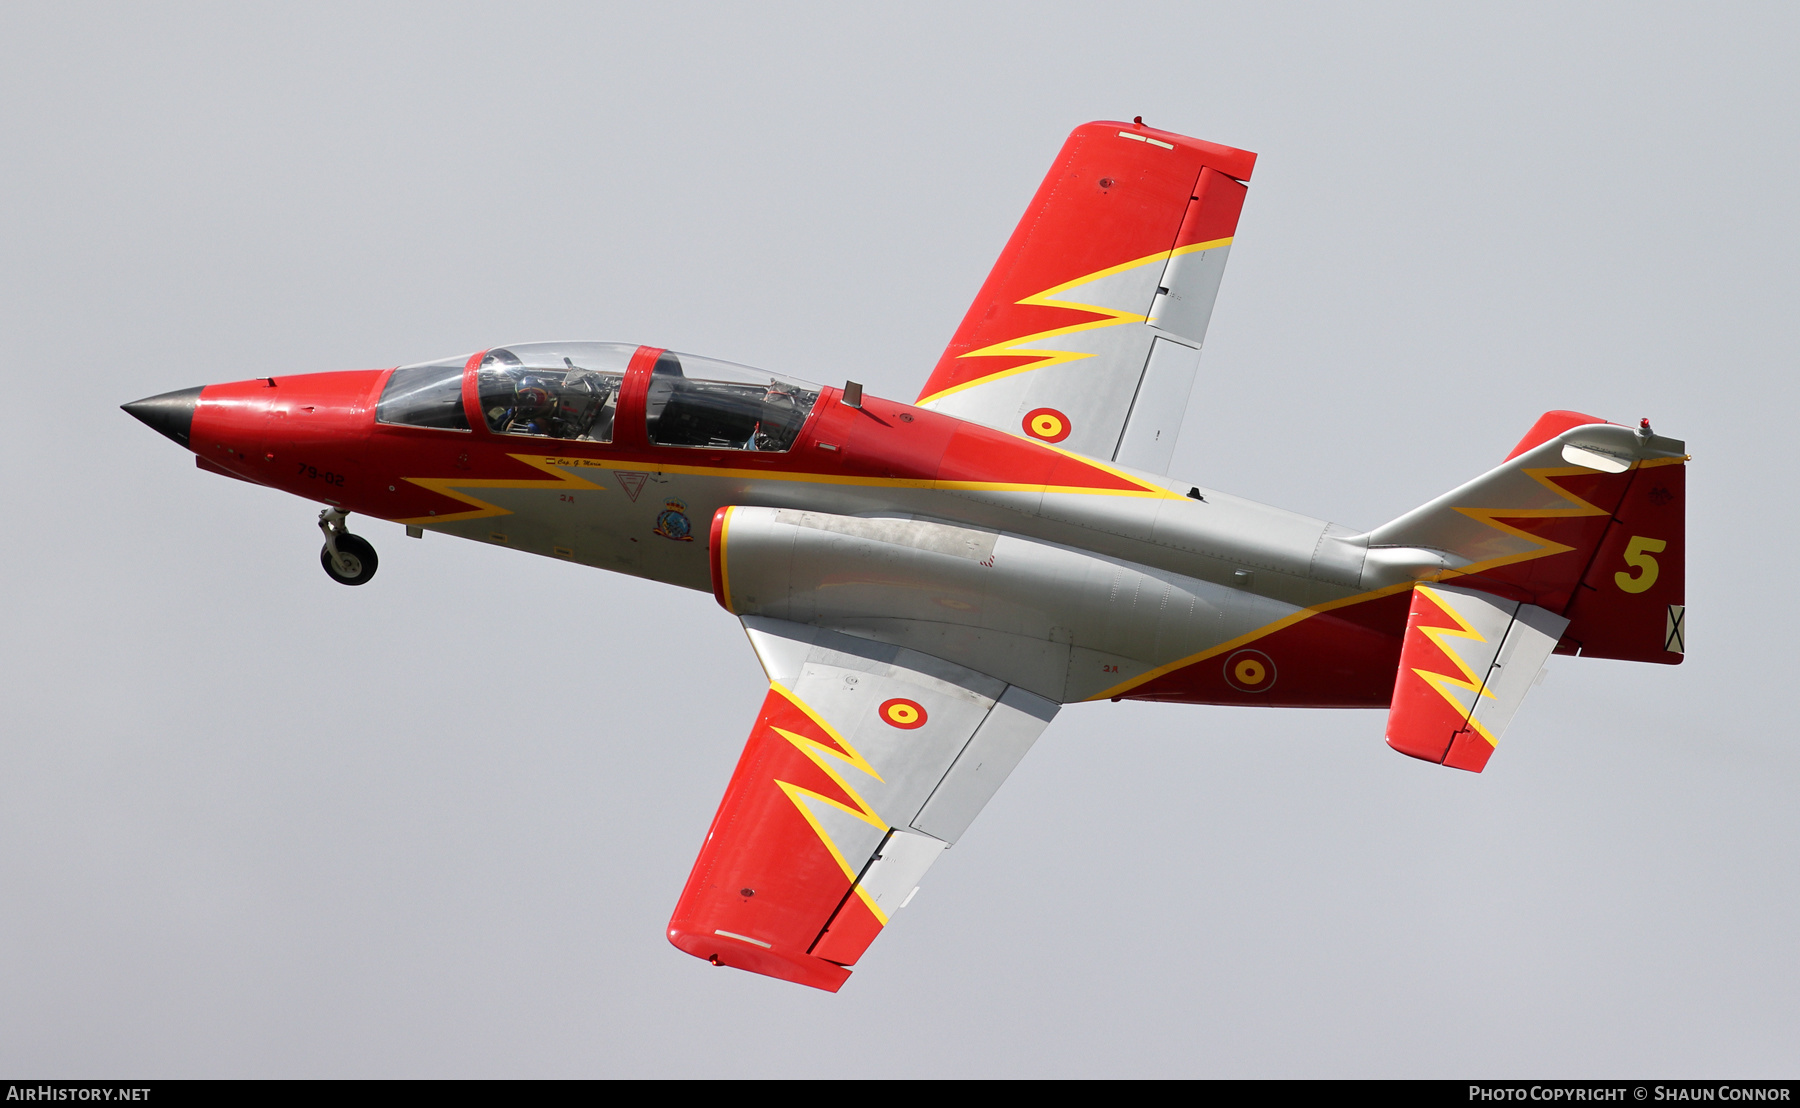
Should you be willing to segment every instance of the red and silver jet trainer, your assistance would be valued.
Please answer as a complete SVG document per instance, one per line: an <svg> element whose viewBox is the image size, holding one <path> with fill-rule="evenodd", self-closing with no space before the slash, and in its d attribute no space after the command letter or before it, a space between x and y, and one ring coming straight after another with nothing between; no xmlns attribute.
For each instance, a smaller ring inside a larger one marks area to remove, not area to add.
<svg viewBox="0 0 1800 1108"><path fill-rule="evenodd" d="M350 513L711 592L743 625L771 686L667 931L677 948L713 962L835 991L942 852L955 843L1065 702L1130 698L1204 704L1388 708L1387 743L1408 756L1479 772L1552 652L1672 664L1683 660L1685 453L1681 442L1571 411L1547 412L1496 468L1385 525L1363 532L1166 477L1256 155L1131 123L1093 122L1073 131L946 351L911 405L652 346L599 342L526 343L398 369L275 377L175 391L124 405L126 411L196 454L199 468L323 501L324 569L343 584L362 585L376 572L375 550L344 527Z"/></svg>

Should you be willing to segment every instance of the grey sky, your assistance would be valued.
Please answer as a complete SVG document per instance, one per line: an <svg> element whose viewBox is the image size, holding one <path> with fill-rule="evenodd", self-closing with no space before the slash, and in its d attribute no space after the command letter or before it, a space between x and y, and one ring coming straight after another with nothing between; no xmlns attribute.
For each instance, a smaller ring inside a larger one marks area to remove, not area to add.
<svg viewBox="0 0 1800 1108"><path fill-rule="evenodd" d="M1793 1075L1800 1062L1800 822L1792 694L1795 385L1797 16L1790 5L1397 7L1206 5L619 6L10 4L0 8L0 328L7 342L7 611L0 649L0 1071L18 1075ZM1483 775L1436 769L1384 749L1381 714L1099 704L1069 708L837 996L707 966L670 948L661 932L760 701L762 676L735 622L708 597L363 520L383 568L368 588L342 589L319 572L313 505L211 475L115 407L147 393L272 373L387 366L518 340L584 338L648 342L912 398L1071 126L1129 116L1261 153L1173 473L1360 528L1380 523L1493 465L1543 409L1573 407L1689 440L1691 661L1678 669L1556 658Z"/></svg>

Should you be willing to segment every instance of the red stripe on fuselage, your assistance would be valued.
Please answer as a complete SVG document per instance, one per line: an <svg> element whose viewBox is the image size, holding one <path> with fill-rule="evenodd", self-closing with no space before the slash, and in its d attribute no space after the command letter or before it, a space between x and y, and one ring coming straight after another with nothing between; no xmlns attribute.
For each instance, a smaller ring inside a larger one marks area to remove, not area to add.
<svg viewBox="0 0 1800 1108"><path fill-rule="evenodd" d="M603 462L609 468L661 471L671 468L730 471L798 481L874 485L889 481L922 486L945 483L1137 493L1158 491L1104 467L1025 439L901 403L867 396L861 409L841 404L841 389L826 388L792 448L784 453L655 446L643 437L643 414L649 373L659 349L645 347L633 358L622 392L613 444L492 433L475 411L469 431L377 424L373 405L386 370L282 377L274 389L261 380L211 386L202 394L194 423L193 448L213 463L247 479L388 520L416 520L470 511L468 503L418 486L414 478L441 482L544 479L544 474L508 455L554 456ZM287 425L309 430L304 458L295 455L292 441L269 451L270 407L278 397L284 409L307 409L304 420ZM301 461L346 479L327 488L296 467Z"/></svg>

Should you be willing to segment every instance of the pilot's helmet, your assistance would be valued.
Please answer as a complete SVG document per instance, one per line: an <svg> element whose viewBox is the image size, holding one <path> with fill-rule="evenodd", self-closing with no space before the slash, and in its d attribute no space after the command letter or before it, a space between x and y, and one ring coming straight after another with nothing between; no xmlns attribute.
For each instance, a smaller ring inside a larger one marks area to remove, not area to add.
<svg viewBox="0 0 1800 1108"><path fill-rule="evenodd" d="M489 352L483 359L478 370L479 387L485 407L495 403L509 404L515 385L515 380L523 371L523 362L515 355L506 349L498 349Z"/></svg>
<svg viewBox="0 0 1800 1108"><path fill-rule="evenodd" d="M488 352L483 358L479 368L484 375L503 376L510 370L515 370L523 366L522 360L510 351L505 349L496 349Z"/></svg>
<svg viewBox="0 0 1800 1108"><path fill-rule="evenodd" d="M547 414L553 410L555 403L553 394L544 381L536 376L525 376L518 381L515 394L515 408L521 416L534 416Z"/></svg>

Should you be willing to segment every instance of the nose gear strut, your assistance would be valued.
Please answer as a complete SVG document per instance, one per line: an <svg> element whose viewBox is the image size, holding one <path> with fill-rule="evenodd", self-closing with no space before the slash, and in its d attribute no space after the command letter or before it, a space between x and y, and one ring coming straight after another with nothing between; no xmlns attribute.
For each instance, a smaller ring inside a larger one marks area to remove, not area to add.
<svg viewBox="0 0 1800 1108"><path fill-rule="evenodd" d="M321 564L331 578L341 584L352 586L364 584L374 576L378 566L378 558L372 545L360 537L348 532L346 521L348 513L336 508L328 508L320 512L319 526L325 537L325 544L321 551Z"/></svg>

